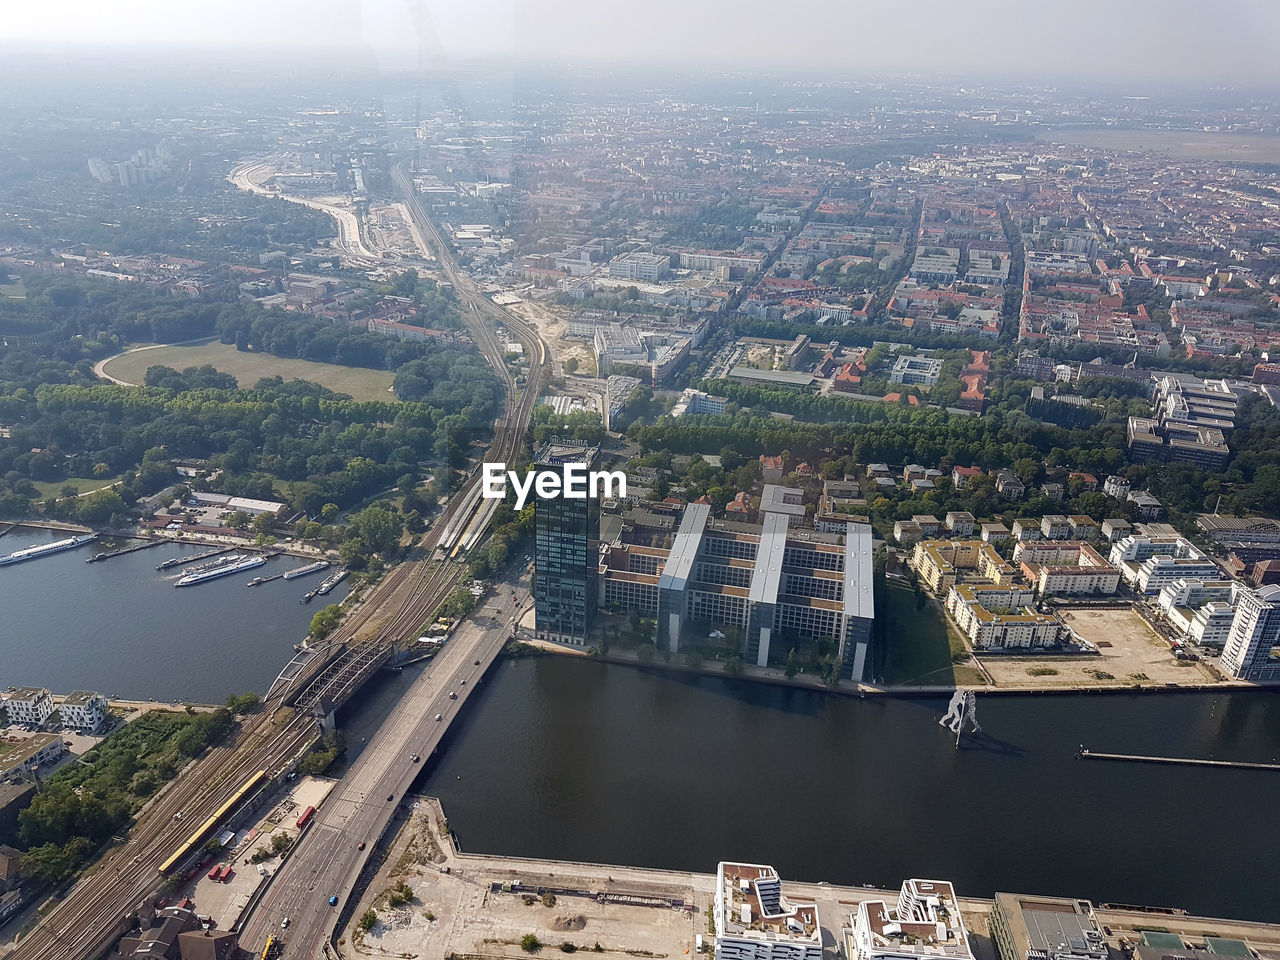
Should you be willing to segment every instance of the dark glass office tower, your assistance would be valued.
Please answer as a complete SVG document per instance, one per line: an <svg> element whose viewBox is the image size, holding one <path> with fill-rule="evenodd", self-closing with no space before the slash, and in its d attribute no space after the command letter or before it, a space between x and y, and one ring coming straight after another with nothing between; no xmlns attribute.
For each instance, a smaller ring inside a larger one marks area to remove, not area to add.
<svg viewBox="0 0 1280 960"><path fill-rule="evenodd" d="M540 639L585 646L597 604L597 579L599 528L599 502L596 498L570 499L563 497L544 499L535 497L535 568L533 586L536 632ZM535 471L552 471L560 476L566 463L583 463L588 470L593 469L599 454L599 446L553 439L537 451L534 460Z"/></svg>

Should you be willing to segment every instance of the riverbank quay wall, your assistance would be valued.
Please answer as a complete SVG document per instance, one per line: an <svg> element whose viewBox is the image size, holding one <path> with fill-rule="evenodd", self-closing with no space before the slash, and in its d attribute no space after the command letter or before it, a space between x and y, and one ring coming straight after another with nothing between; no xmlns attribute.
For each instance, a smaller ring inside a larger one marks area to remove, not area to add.
<svg viewBox="0 0 1280 960"><path fill-rule="evenodd" d="M466 873L469 869L510 882L546 881L538 886L572 889L576 879L601 881L595 889L574 892L626 894L630 892L643 897L692 889L700 895L712 896L716 881L714 874L655 868L474 853L462 851L454 834L439 827L448 822L442 801L434 797L418 797L428 808L429 825L435 838L444 844L452 871ZM1280 946L1280 923L1242 919L1198 917L1172 906L1149 906L1103 903L1094 907L1099 924L1110 927L1112 942L1125 937L1136 941L1139 931L1157 926L1197 941L1208 935L1244 939L1271 956ZM881 899L894 903L900 891L866 886L838 886L825 881L799 881L783 879L785 893L806 900L820 899L837 902L845 911L837 915L824 915L824 922L842 926L859 901ZM957 897L970 937L986 938L988 917L994 905L993 898ZM988 952L979 949L980 960Z"/></svg>
<svg viewBox="0 0 1280 960"><path fill-rule="evenodd" d="M701 675L802 689L852 698L885 697L917 698L950 696L957 689L973 690L983 696L1055 696L1093 694L1213 693L1280 690L1280 682L1254 682L1229 679L1213 682L1162 683L1158 682L1127 682L1046 686L1027 684L994 686L988 685L883 685L843 681L837 685L828 685L815 678L786 678L783 670L762 670L748 666L741 676L730 677L720 662L691 666L684 663L657 660L643 661L636 656L616 653L588 654L577 648L563 648L544 642L536 645L548 655L586 657L602 662L649 670Z"/></svg>

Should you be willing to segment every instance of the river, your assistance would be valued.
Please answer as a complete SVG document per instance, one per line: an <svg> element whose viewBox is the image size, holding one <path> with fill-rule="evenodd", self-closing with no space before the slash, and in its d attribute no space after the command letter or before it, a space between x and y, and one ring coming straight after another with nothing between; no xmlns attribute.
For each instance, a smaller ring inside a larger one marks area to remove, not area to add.
<svg viewBox="0 0 1280 960"><path fill-rule="evenodd" d="M107 548L99 543L47 557L0 568L0 690L10 685L43 685L60 694L83 688L126 698L220 703L231 692L264 692L293 653L292 646L306 634L312 615L326 602L339 602L350 586L346 580L324 598L302 605L299 598L321 581L321 573L289 582L279 580L247 590L245 584L255 576L276 574L305 561L282 555L255 570L183 589L173 587L184 568L156 572L155 567L167 558L209 549L194 545L164 545L88 565L85 559ZM0 538L0 555L70 535L21 527Z"/></svg>
<svg viewBox="0 0 1280 960"><path fill-rule="evenodd" d="M1272 827L1280 773L1075 759L1080 744L1102 751L1270 761L1280 757L1280 693L1075 695L1046 697L978 696L982 732L961 741L938 725L947 698L854 700L801 690L557 657L498 662L426 770L419 789L439 797L465 850L712 872L722 858L771 863L787 878L897 887L905 877L950 879L963 896L989 896L996 890L1086 897L1094 900L1184 907L1198 914L1280 921L1272 878L1280 858L1280 835Z"/></svg>
<svg viewBox="0 0 1280 960"><path fill-rule="evenodd" d="M773 863L788 878L896 886L907 876L951 879L962 895L987 896L997 890L1082 896L1101 901L1180 906L1201 914L1280 921L1280 904L1266 880L1280 860L1280 835L1272 827L1280 773L1146 765L1074 759L1080 744L1100 751L1268 761L1280 758L1280 693L978 697L982 733L961 742L937 725L946 698L853 700L797 689L604 664L578 658L546 657L497 663L451 729L442 752L425 765L419 788L441 798L465 850L712 872L721 858ZM92 565L84 562L95 546L0 569L0 686L38 684L64 693L81 687L129 697L219 702L230 692L266 690L318 607L297 602L317 577L245 589L246 579L300 563L282 556L259 570L183 590L171 587L179 572L153 570L165 558L202 548L165 545ZM339 717L355 755L421 668L380 675ZM0 538L0 554L55 537L24 529Z"/></svg>

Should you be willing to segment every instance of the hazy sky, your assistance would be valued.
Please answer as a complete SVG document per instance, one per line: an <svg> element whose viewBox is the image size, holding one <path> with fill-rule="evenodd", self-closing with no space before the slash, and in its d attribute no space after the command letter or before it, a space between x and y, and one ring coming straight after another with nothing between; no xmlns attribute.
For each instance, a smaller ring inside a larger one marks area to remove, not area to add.
<svg viewBox="0 0 1280 960"><path fill-rule="evenodd" d="M9 0L0 16L0 40L25 45L177 46L330 48L359 43L386 65L413 55L420 44L446 61L496 54L526 59L664 61L770 69L797 67L840 75L891 72L1019 75L1029 79L1167 79L1206 85L1226 80L1280 86L1280 62L1273 49L1280 32L1280 4L1273 0L1235 0L1221 6L1199 0L1074 0L1067 2L1012 0L812 0L802 3L769 0L241 0Z"/></svg>

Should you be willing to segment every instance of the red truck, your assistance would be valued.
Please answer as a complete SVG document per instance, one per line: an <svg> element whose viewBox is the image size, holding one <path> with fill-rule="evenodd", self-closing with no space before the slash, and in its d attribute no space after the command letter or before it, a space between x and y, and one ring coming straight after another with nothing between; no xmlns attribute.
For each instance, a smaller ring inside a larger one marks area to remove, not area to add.
<svg viewBox="0 0 1280 960"><path fill-rule="evenodd" d="M234 874L233 867L229 864L222 867L220 872L217 878L219 882L225 883L229 881Z"/></svg>
<svg viewBox="0 0 1280 960"><path fill-rule="evenodd" d="M218 881L222 867L215 865L209 871L207 875L208 879L212 881Z"/></svg>
<svg viewBox="0 0 1280 960"><path fill-rule="evenodd" d="M296 826L300 829L304 828L310 821L314 814L315 810L314 806L308 806L297 819Z"/></svg>

